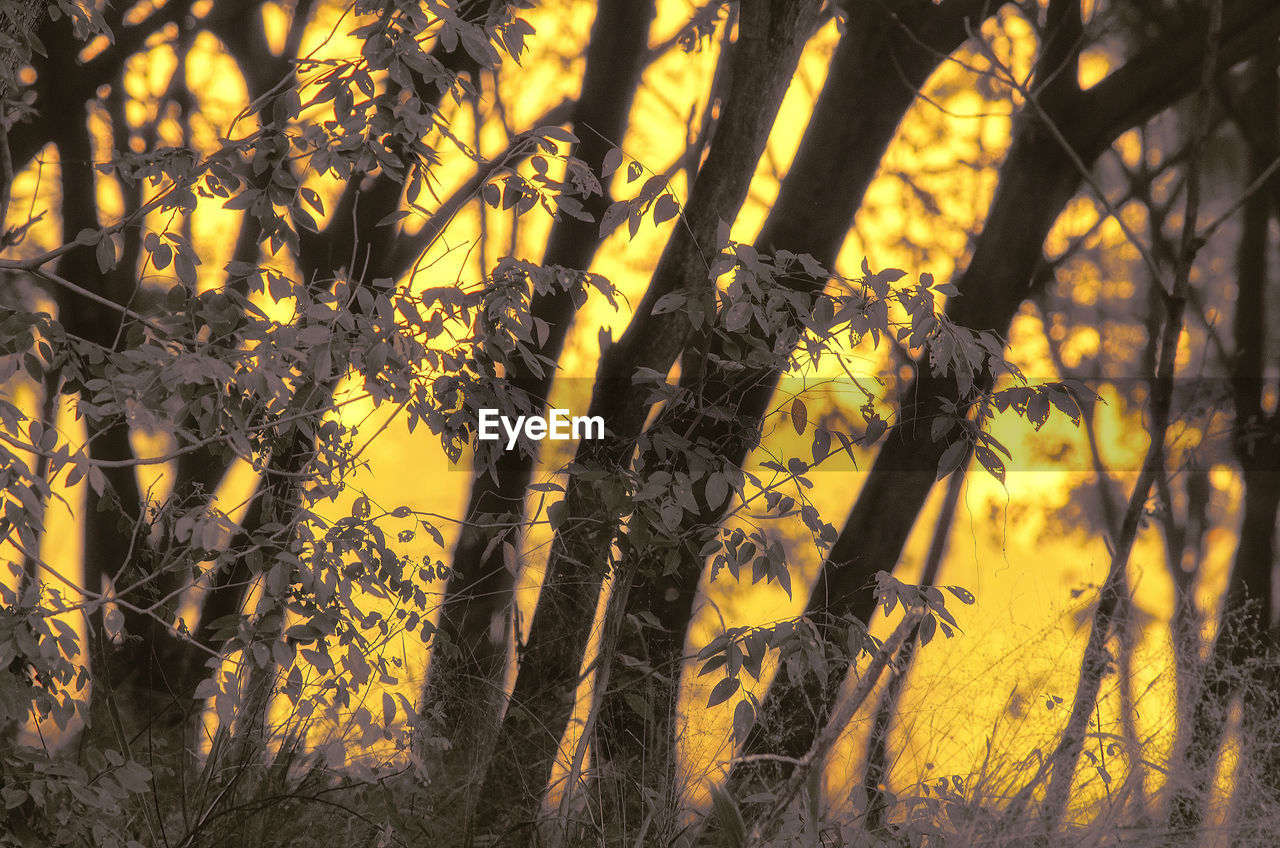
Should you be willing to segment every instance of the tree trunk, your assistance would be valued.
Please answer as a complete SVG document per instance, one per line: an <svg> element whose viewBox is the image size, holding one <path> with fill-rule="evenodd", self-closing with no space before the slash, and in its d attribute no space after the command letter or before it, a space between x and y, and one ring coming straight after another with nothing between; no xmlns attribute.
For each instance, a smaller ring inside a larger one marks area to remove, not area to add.
<svg viewBox="0 0 1280 848"><path fill-rule="evenodd" d="M485 760L505 699L504 682L509 660L515 575L504 564L502 541L520 548L519 527L535 457L520 451L500 452L493 469L477 466L461 534L454 552L453 570L443 606L423 701L439 718L440 727L451 746L444 758L443 772L448 783L466 787L481 776L473 773ZM573 154L599 174L606 155L625 134L631 103L639 83L654 9L652 0L606 0L599 5L588 45L582 91L574 109L573 125L580 142ZM599 224L565 216L552 227L542 263L586 272L600 244ZM535 293L530 312L551 328L537 353L555 359L559 357L576 309L573 290L557 289L551 294ZM545 408L554 375L548 372L507 374L514 391L524 393L540 411ZM612 200L606 187L605 193L584 199L584 207L598 222Z"/></svg>
<svg viewBox="0 0 1280 848"><path fill-rule="evenodd" d="M957 325L1005 333L1029 288L1046 234L1081 179L1079 167L1063 146L1064 140L1081 164L1088 166L1125 130L1149 118L1189 92L1198 81L1204 29L1189 26L1139 53L1101 82L1082 94L1037 99L1043 117L1030 107L1021 115L986 224L969 265L957 283L962 295L947 302L947 314ZM874 610L874 598L868 586L877 570L892 570L935 479L937 463L945 445L929 440L929 423L943 399L957 399L954 382L939 379L922 369L901 397L918 406L903 405L902 421L890 430L836 544L821 571L807 609L811 617L851 615L865 621ZM801 686L777 679L767 698L765 716L747 738L743 754L774 753L792 757L807 749L830 710L839 683L809 675ZM1225 68L1261 49L1280 32L1280 8L1249 0L1227 6L1217 69ZM730 790L740 798L775 779L757 762L731 772ZM1075 82L1072 73L1057 77Z"/></svg>
<svg viewBox="0 0 1280 848"><path fill-rule="evenodd" d="M828 76L802 140L754 247L763 255L782 249L811 255L823 266L832 267L864 194L902 118L932 71L968 36L964 23L984 7L980 2L954 1L939 6L917 3L898 8L893 16L874 2L853 5L847 31L834 51ZM677 534L683 541L680 568L638 568L628 598L617 654L602 701L597 755L615 763L614 773L626 780L643 761L646 785L657 785L665 795L665 812L674 822L678 809L676 702L687 630L692 618L702 569L701 544L716 533L724 511L700 500L701 514L687 514ZM781 367L733 373L711 366L683 374L680 383L700 400L666 411L652 430L687 435L689 441L718 453L726 463L741 466L754 443L743 436L757 431L781 374ZM626 806L625 820L640 825L642 796L628 783L616 789ZM796 277L785 280L800 290L819 292L826 281ZM700 413L703 406L731 409L734 419L725 422ZM707 361L731 358L717 337Z"/></svg>
<svg viewBox="0 0 1280 848"><path fill-rule="evenodd" d="M744 0L739 15L739 42L733 51L730 90L708 156L696 179L681 220L662 255L649 288L625 334L603 356L589 413L606 418L608 439L580 445L576 462L615 474L625 469L649 408L646 394L633 389L630 378L641 367L666 373L683 350L692 330L684 310L652 315L655 302L668 292L684 291L694 298L709 299L714 288L705 271L720 221L736 217L777 112L818 14L818 1ZM584 652L619 516L611 502L613 478L588 482L578 475L571 479L557 514L557 533L515 687L478 800L477 821L508 829L503 837L527 841L534 820L575 700Z"/></svg>
<svg viewBox="0 0 1280 848"><path fill-rule="evenodd" d="M108 485L101 495L90 489L86 494L83 528L84 550L83 583L90 592L102 592L105 582L112 581L130 564L140 531L143 505L134 470L127 466L103 468ZM72 103L60 110L49 110L50 138L56 144L61 165L63 243L72 243L79 230L99 228L93 151L84 104ZM109 350L115 348L123 328L123 315L73 293L58 290L54 295L59 307L59 319L68 332ZM64 19L44 25L41 36L48 50L47 66L39 76L39 99L45 103L63 103L67 78L72 75L78 44L71 34L70 20ZM114 302L127 303L132 294L122 275L104 274L97 265L92 247L78 246L59 257L57 275ZM124 682L117 677L137 674L136 662L109 662L117 649L104 633L104 611L99 607L88 614L90 653L102 685L94 685L91 710L100 712L108 692ZM134 458L126 422L103 418L85 416L89 456L96 461L127 462ZM125 617L126 631L139 636L147 631L145 617L130 613Z"/></svg>
<svg viewBox="0 0 1280 848"><path fill-rule="evenodd" d="M1277 512L1280 504L1280 415L1265 412L1262 404L1267 336L1268 233L1272 217L1272 194L1259 191L1244 201L1243 228L1237 254L1237 294L1233 328L1235 347L1232 390L1235 405L1234 450L1244 474L1244 500L1238 547L1218 617L1218 633L1211 655L1204 668L1204 681L1188 723L1182 771L1189 776L1175 787L1170 804L1170 826L1177 831L1193 834L1204 818L1232 695L1267 685L1249 665L1270 653L1264 634L1272 619L1272 592ZM1275 123L1280 102L1273 56L1252 63L1252 82L1240 112L1252 141L1246 183L1254 181L1267 168L1280 144ZM1246 697L1246 705L1260 705L1254 697ZM1245 716L1248 723L1258 722L1260 715Z"/></svg>
<svg viewBox="0 0 1280 848"><path fill-rule="evenodd" d="M865 828L873 834L887 829L889 810L888 789L890 762L888 743L900 700L915 656L920 646L917 628L903 647L876 711L869 736L866 764L862 785L867 797L867 806L864 816ZM960 497L963 491L970 457L966 457L949 480L944 501L939 513L919 585L928 586L936 584Z"/></svg>

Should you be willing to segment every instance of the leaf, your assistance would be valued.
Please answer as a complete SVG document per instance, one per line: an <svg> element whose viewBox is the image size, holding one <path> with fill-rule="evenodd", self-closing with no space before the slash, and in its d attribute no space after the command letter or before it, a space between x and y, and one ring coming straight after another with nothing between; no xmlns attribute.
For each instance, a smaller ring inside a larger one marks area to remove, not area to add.
<svg viewBox="0 0 1280 848"><path fill-rule="evenodd" d="M190 289L194 291L196 288L197 279L195 267L197 263L195 262L193 254L188 251L183 251L179 250L175 260L175 267L179 280Z"/></svg>
<svg viewBox="0 0 1280 848"><path fill-rule="evenodd" d="M367 519L371 513L370 501L367 497L362 495L354 500L351 509L351 517L360 520Z"/></svg>
<svg viewBox="0 0 1280 848"><path fill-rule="evenodd" d="M955 427L955 419L949 415L943 414L939 414L933 420L930 433L932 441L938 441Z"/></svg>
<svg viewBox="0 0 1280 848"><path fill-rule="evenodd" d="M1049 398L1053 405L1066 415L1078 426L1081 419L1081 410L1074 397L1067 390L1056 384L1051 384L1046 387Z"/></svg>
<svg viewBox="0 0 1280 848"><path fill-rule="evenodd" d="M1032 394L1027 405L1026 417L1035 427L1037 431L1041 428L1048 418L1050 410L1050 402L1046 391L1042 389Z"/></svg>
<svg viewBox="0 0 1280 848"><path fill-rule="evenodd" d="M957 469L963 461L968 452L969 442L962 440L958 440L947 447L940 458L938 466L937 480L941 480Z"/></svg>
<svg viewBox="0 0 1280 848"><path fill-rule="evenodd" d="M214 678L206 678L198 684L193 694L194 699L199 700L204 700L216 696L219 692L218 681Z"/></svg>
<svg viewBox="0 0 1280 848"><path fill-rule="evenodd" d="M672 500L664 500L659 509L660 518L664 526L673 533L679 531L681 521L683 517L684 511L679 504Z"/></svg>
<svg viewBox="0 0 1280 848"><path fill-rule="evenodd" d="M87 476L89 484L94 493L100 497L104 494L108 484L105 475L97 465L90 466Z"/></svg>
<svg viewBox="0 0 1280 848"><path fill-rule="evenodd" d="M984 445L976 445L974 450L976 458L990 474L1003 484L1005 480L1005 465L999 455Z"/></svg>
<svg viewBox="0 0 1280 848"><path fill-rule="evenodd" d="M712 657L706 661L701 669L698 673L699 677L704 676L717 670L724 667L727 662L727 657L722 653Z"/></svg>
<svg viewBox="0 0 1280 848"><path fill-rule="evenodd" d="M145 794L152 790L151 784L152 772L139 763L130 761L114 771L112 775L124 789L131 793L138 794Z"/></svg>
<svg viewBox="0 0 1280 848"><path fill-rule="evenodd" d="M674 196L668 193L663 193L654 204L653 213L655 224L661 224L679 214L680 209L679 205Z"/></svg>
<svg viewBox="0 0 1280 848"><path fill-rule="evenodd" d="M613 232L630 211L631 201L621 200L613 203L607 208L601 219L599 231L599 237L603 239Z"/></svg>
<svg viewBox="0 0 1280 848"><path fill-rule="evenodd" d="M324 207L319 194L313 189L304 187L300 189L300 194L304 201L310 205L316 212L322 215L324 214Z"/></svg>
<svg viewBox="0 0 1280 848"><path fill-rule="evenodd" d="M723 505L729 494L729 483L722 472L716 471L708 477L705 490L705 497L707 506L713 509L718 509Z"/></svg>
<svg viewBox="0 0 1280 848"><path fill-rule="evenodd" d="M803 434L808 422L807 407L801 398L797 397L793 402L791 406L791 418L792 424L797 434Z"/></svg>
<svg viewBox="0 0 1280 848"><path fill-rule="evenodd" d="M744 330L751 319L753 312L752 305L745 301L739 301L731 306L725 313L724 324L727 331L734 333Z"/></svg>
<svg viewBox="0 0 1280 848"><path fill-rule="evenodd" d="M937 626L937 622L935 618L931 616L926 616L920 621L919 628L919 640L921 645L928 645L936 633Z"/></svg>
<svg viewBox="0 0 1280 848"><path fill-rule="evenodd" d="M97 244L95 250L95 256L99 271L105 274L116 266L118 260L115 243L112 238L107 237L100 240Z"/></svg>
<svg viewBox="0 0 1280 848"><path fill-rule="evenodd" d="M624 159L622 151L618 148L614 147L609 150L604 157L601 172L601 176L606 178L613 174L622 163Z"/></svg>
<svg viewBox="0 0 1280 848"><path fill-rule="evenodd" d="M169 266L172 260L173 254L171 246L167 243L161 241L152 252L152 259L154 267L158 270L162 270Z"/></svg>
<svg viewBox="0 0 1280 848"><path fill-rule="evenodd" d="M655 316L675 311L685 304L687 300L687 294L682 291L669 293L660 297L653 307L651 314Z"/></svg>
<svg viewBox="0 0 1280 848"><path fill-rule="evenodd" d="M714 687L708 699L707 707L710 708L725 702L740 688L740 680L735 677L730 677L722 680Z"/></svg>
<svg viewBox="0 0 1280 848"><path fill-rule="evenodd" d="M533 135L561 142L573 144L577 144L579 140L577 136L562 127L551 125L547 125L534 130Z"/></svg>
<svg viewBox="0 0 1280 848"><path fill-rule="evenodd" d="M878 415L874 415L871 419L867 421L866 429L864 435L863 446L867 447L876 443L884 434L887 429L886 423Z"/></svg>
<svg viewBox="0 0 1280 848"><path fill-rule="evenodd" d="M792 597L792 591L791 576L785 562L781 562L774 570L772 576L778 581L779 585L786 593L789 599Z"/></svg>
<svg viewBox="0 0 1280 848"><path fill-rule="evenodd" d="M578 198L562 194L555 198L557 210L586 223L593 223L595 219L586 210L583 204Z"/></svg>
<svg viewBox="0 0 1280 848"><path fill-rule="evenodd" d="M755 721L755 712L754 707L749 700L744 698L735 707L733 719L733 736L740 744L745 740Z"/></svg>
<svg viewBox="0 0 1280 848"><path fill-rule="evenodd" d="M818 280L823 280L830 276L830 272L813 257L809 253L798 254L797 259L800 263L802 268L806 273Z"/></svg>
<svg viewBox="0 0 1280 848"><path fill-rule="evenodd" d="M816 465L826 458L830 453L831 441L830 431L824 428L818 427L815 430L812 446L812 456L814 464Z"/></svg>

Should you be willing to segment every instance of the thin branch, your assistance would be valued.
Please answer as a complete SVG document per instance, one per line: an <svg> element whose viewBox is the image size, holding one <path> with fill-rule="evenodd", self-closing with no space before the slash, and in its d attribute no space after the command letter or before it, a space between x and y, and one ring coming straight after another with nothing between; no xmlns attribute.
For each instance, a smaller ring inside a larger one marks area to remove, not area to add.
<svg viewBox="0 0 1280 848"><path fill-rule="evenodd" d="M132 319L142 323L153 330L160 333L168 333L164 327L150 319L128 308L62 277L56 273L40 268L29 269L34 275ZM0 260L0 270L5 270L13 267L8 261ZM74 241L62 247L67 248L74 248L80 246Z"/></svg>
<svg viewBox="0 0 1280 848"><path fill-rule="evenodd" d="M1220 215L1196 233L1196 240L1202 242L1206 241L1255 194L1262 189L1265 185L1280 169L1280 157L1277 157L1249 185L1236 200Z"/></svg>
<svg viewBox="0 0 1280 848"><path fill-rule="evenodd" d="M58 609L59 615L85 609L96 609L108 603L137 614L152 618L167 628L171 627L170 623L163 620L150 609L139 607L130 603L119 597L91 590L74 582L34 553L28 550L18 539L12 537L7 540L26 558L78 594L87 599L83 602ZM188 635L177 632L178 637L214 657L219 657L220 653L200 643Z"/></svg>
<svg viewBox="0 0 1280 848"><path fill-rule="evenodd" d="M1091 170L1048 112L1042 105L1037 94L1028 86L1017 80L1010 68L1002 63L984 39L971 31L971 35L994 69L1002 73L996 77L1014 89L1035 112L1041 123L1059 145L1082 179L1090 188L1107 213L1117 224L1126 238L1138 252L1140 257L1156 282L1163 278L1157 261L1143 242L1126 222L1093 175Z"/></svg>
<svg viewBox="0 0 1280 848"><path fill-rule="evenodd" d="M1011 809L1014 815L1029 798L1031 789L1049 772L1052 776L1044 802L1042 821L1047 831L1056 828L1066 811L1074 775L1107 663L1106 644L1120 603L1129 559L1152 484L1165 467L1164 442L1168 425L1176 366L1176 354L1189 292L1191 267L1202 242L1197 239L1196 221L1201 195L1201 155L1208 133L1213 81L1222 25L1222 0L1214 0L1211 6L1207 42L1196 106L1198 121L1194 129L1187 176L1186 203L1177 266L1167 305L1167 314L1152 391L1151 405L1150 444L1126 511L1107 577L1101 590L1080 670L1078 687L1067 726L1058 745L1031 782L1020 791Z"/></svg>
<svg viewBox="0 0 1280 848"><path fill-rule="evenodd" d="M776 792L770 805L759 821L747 843L748 848L763 848L776 830L781 818L805 784L814 770L823 766L828 755L857 711L872 692L884 670L903 647L928 612L918 608L909 611L877 652L868 666L861 675L851 695L829 720L809 750L795 766L785 784Z"/></svg>
<svg viewBox="0 0 1280 848"><path fill-rule="evenodd" d="M472 176L435 210L416 233L402 235L394 250L390 264L399 274L410 268L414 260L432 246L463 207L477 197L485 185L496 175L505 171L514 172L514 164L537 151L536 145L531 144L531 130L517 136L500 155L480 165ZM545 112L533 122L534 128L549 125L558 125L570 120L576 102L566 98Z"/></svg>
<svg viewBox="0 0 1280 848"><path fill-rule="evenodd" d="M164 464L213 444L229 442L233 435L228 433L211 436L162 455L151 457L139 457L128 460L99 460L86 456L74 458L74 454L84 450L83 445L71 454L73 458L50 451L45 451L33 444L21 441L0 430L0 440L19 450L41 457L89 467L108 468L133 468L144 466ZM372 395L367 392L334 402L331 406L316 411L304 411L280 417L265 423L244 428L235 433L239 435L261 432L276 426L299 420L318 417L351 404L368 400ZM291 474L262 467L250 457L240 457L260 471L275 476L310 476L303 474Z"/></svg>

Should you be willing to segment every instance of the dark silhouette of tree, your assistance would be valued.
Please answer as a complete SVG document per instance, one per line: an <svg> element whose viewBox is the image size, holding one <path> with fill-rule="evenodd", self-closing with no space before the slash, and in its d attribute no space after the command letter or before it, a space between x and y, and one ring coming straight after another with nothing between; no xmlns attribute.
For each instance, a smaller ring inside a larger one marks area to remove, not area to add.
<svg viewBox="0 0 1280 848"><path fill-rule="evenodd" d="M1264 188L1245 199L1236 265L1236 299L1232 329L1235 356L1229 382L1234 409L1233 448L1244 477L1244 498L1238 545L1218 614L1218 629L1198 694L1188 716L1186 763L1189 773L1170 804L1170 825L1177 830L1192 830L1201 823L1210 792L1212 769L1223 737L1232 695L1245 692L1245 732L1264 740L1259 730L1275 719L1275 692L1265 661L1275 650L1266 632L1272 619L1272 593L1276 519L1280 509L1278 418L1262 405L1267 337L1265 298L1272 275L1269 270L1267 229L1276 211L1274 178ZM1275 127L1278 92L1275 81L1276 55L1272 52L1250 62L1236 114L1249 151L1246 175L1251 182L1271 178L1267 171L1280 152ZM1274 798L1277 789L1274 752L1265 748L1247 753L1245 806L1256 813L1258 800Z"/></svg>
<svg viewBox="0 0 1280 848"><path fill-rule="evenodd" d="M207 702L220 730L206 763L262 728L274 700L355 715L366 746L381 739L433 777L419 835L453 844L525 844L574 837L567 812L586 803L609 845L688 840L679 706L704 576L744 570L808 599L802 618L724 632L700 653L713 708L732 699L734 752L713 819L724 840L762 845L781 831L787 810L803 793L816 827L821 766L854 706L838 698L851 667L870 656L854 704L897 662L872 729L862 826L884 835L898 827L886 793L894 715L912 656L936 629L955 629L935 579L961 483L953 479L924 588L901 586L891 577L934 484L973 458L1000 481L1014 463L987 429L995 410L1011 409L1039 428L1052 411L1091 424L1087 393L1062 383L1011 388L1004 338L1026 302L1053 309L1045 241L1072 200L1112 189L1098 164L1122 135L1175 108L1196 89L1223 106L1248 146L1230 370L1234 458L1244 477L1243 525L1211 657L1201 670L1186 550L1199 554L1211 501L1206 474L1188 466L1179 524L1164 445L1184 305L1210 324L1192 272L1200 241L1196 141L1157 172L1128 170L1127 196L1146 202L1152 295L1147 354L1153 446L1127 510L1102 482L1113 566L1098 598L1071 719L1044 768L1014 799L1016 812L1049 780L1041 818L1051 830L1065 817L1087 724L1107 670L1106 646L1128 615L1127 555L1155 490L1179 609L1173 617L1186 781L1171 782L1170 827L1199 827L1232 697L1243 690L1247 727L1264 727L1275 713L1267 662L1280 426L1266 396L1269 227L1276 210L1275 49L1280 13L1269 0L1131 4L1087 14L1078 0L996 5L976 0L742 0L697 6L676 36L659 44L657 0L601 0L593 12L569 96L524 126L510 123L506 72L533 39L534 3L214 0L117 7L61 2L0 8L3 66L4 316L0 331L6 385L37 397L35 405L3 401L4 530L21 561L0 621L5 727L31 712L70 728L75 699L61 696L79 669L88 683L86 742L120 772L121 799L140 781L130 746L164 716L189 731ZM1017 104L994 195L950 284L917 269L838 273L839 254L888 151L935 74L951 65ZM536 484L537 441L504 452L477 439L477 410L543 414L583 303L616 290L593 267L606 238L625 223L633 239L645 218L673 226L623 333L602 340L587 413L606 421L606 438L581 441L558 483ZM362 451L340 413L347 385L402 412L475 472L450 563L411 563L402 550L418 531L444 542L435 518L359 496L341 519L320 507L349 489ZM783 378L845 343L884 338L910 377L892 400L868 398L856 428L809 416L802 398L783 399ZM626 144L650 63L677 49L713 52L715 65L667 172L633 160ZM830 455L875 457L842 526L763 479L750 463L776 410L811 447L808 459L773 464L797 491ZM768 141L801 63L821 61L827 72L760 231L748 242L729 238L761 171L774 164ZM42 553L47 509L75 479L89 484L76 513L84 551L71 602ZM380 715L362 699L397 674L374 648L405 629L431 652L420 704L385 694ZM189 81L198 56L223 56L245 87L240 116L208 139L209 99ZM431 258L479 210L479 283L431 279ZM520 568L535 521L554 533L526 635L516 616ZM549 215L534 261L490 245L486 207L525 221ZM56 190L48 220L15 212L14 177L49 164ZM991 48L989 31L1010 20L1030 23L1031 75L1024 80ZM1171 173L1182 181L1183 236L1171 243L1153 186ZM876 605L901 599L909 622L882 644L866 634ZM795 528L824 560L810 587L779 539ZM222 256L196 249L197 223L213 211L229 215ZM138 94L139 58L161 51L173 61L158 93ZM5 801L35 839L65 833L15 795ZM761 680L766 656L782 658L768 695L739 696L744 674ZM1255 812L1274 800L1276 763L1259 758ZM56 624L57 613L85 615L88 659ZM1113 68L1099 83L1081 85L1082 55L1105 51ZM237 510L218 499L244 464L256 478ZM589 704L583 743L564 751L584 688ZM57 426L67 402L84 426L83 450ZM352 56L338 59L313 44L326 43L352 31ZM818 58L814 34L835 19L835 50ZM76 797L92 817L120 799ZM5 759L2 790L30 764ZM489 156L488 129L502 126L505 148ZM547 825L544 806L560 796L565 817ZM763 518L746 530L735 523L759 501ZM476 125L472 144L452 128L460 116ZM165 486L145 484L150 465L165 468ZM554 495L543 516L529 494ZM448 577L439 599L423 583ZM553 785L566 761L573 784ZM598 785L577 795L584 772Z"/></svg>

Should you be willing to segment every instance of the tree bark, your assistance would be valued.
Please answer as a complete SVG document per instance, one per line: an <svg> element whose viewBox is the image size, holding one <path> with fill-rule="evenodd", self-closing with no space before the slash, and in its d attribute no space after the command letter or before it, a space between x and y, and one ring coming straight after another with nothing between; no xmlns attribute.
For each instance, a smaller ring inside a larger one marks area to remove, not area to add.
<svg viewBox="0 0 1280 848"><path fill-rule="evenodd" d="M1191 91L1198 81L1204 31L1190 26L1139 52L1099 84L1080 94L1038 99L1043 116L1028 108L1021 114L988 218L969 265L957 283L961 294L947 303L947 314L957 325L1005 333L1030 286L1045 236L1066 202L1074 195L1081 178L1075 159L1087 167L1125 130L1151 117ZM930 441L928 424L944 399L956 400L956 385L922 370L903 394L902 421L890 430L836 544L823 567L807 608L812 618L851 616L865 621L875 609L870 582L876 571L892 569L934 482L943 445ZM777 679L768 695L764 721L758 722L743 747L746 754L770 752L792 757L806 749L829 714L844 668L824 681L810 674L801 686ZM1280 30L1280 9L1252 0L1226 6L1218 71L1268 46ZM769 773L754 765L732 770L730 788L741 798L754 786L771 782Z"/></svg>
<svg viewBox="0 0 1280 848"><path fill-rule="evenodd" d="M536 457L518 450L500 453L493 470L477 465L461 534L454 553L453 569L442 610L423 700L439 718L440 727L451 746L442 767L448 783L468 786L479 776L473 772L484 760L505 700L504 681L509 661L515 576L504 565L502 540L520 548L519 526ZM654 5L652 0L605 0L598 8L588 44L582 90L573 111L573 128L580 141L573 153L595 173L601 173L606 154L622 140L644 62ZM586 273L600 244L599 224L565 216L553 225L542 263ZM550 326L549 333L537 353L555 360L559 357L576 309L574 290L558 288L552 294L535 293L530 313ZM545 374L508 373L514 391L525 394L540 411L545 408L553 377L549 369ZM583 199L586 210L597 222L612 201L607 187L602 194Z"/></svg>
<svg viewBox="0 0 1280 848"><path fill-rule="evenodd" d="M885 832L889 826L889 802L888 785L890 768L889 741L892 728L913 661L920 647L918 626L901 650L898 663L893 669L875 713L868 741L868 749L862 785L868 801L864 815L865 828L873 834ZM928 586L936 584L960 498L964 488L970 457L966 457L948 482L945 498L937 519L919 585Z"/></svg>
<svg viewBox="0 0 1280 848"><path fill-rule="evenodd" d="M142 518L142 498L133 469L125 465L103 469L108 485L100 496L90 488L86 495L82 533L84 541L83 582L90 592L102 592L105 581L113 581L130 562ZM81 229L99 229L92 147L84 104L71 103L49 115L50 137L57 147L61 171L63 243L71 243ZM117 347L117 335L124 332L121 314L73 294L57 291L59 319L68 332L109 350ZM38 99L45 103L65 103L65 87L73 72L78 44L71 34L70 22L65 18L57 22L46 22L41 34L49 55L39 79ZM59 275L116 303L127 303L133 291L119 274L104 274L98 267L92 247L79 246L60 256L56 269ZM100 677L91 694L92 710L99 711L107 692L121 684L117 676L137 673L136 664L107 662L116 651L104 632L104 611L99 607L88 614L90 654ZM89 457L97 461L126 462L134 458L125 421L85 416ZM131 613L125 617L127 632L145 632L145 619Z"/></svg>
<svg viewBox="0 0 1280 848"><path fill-rule="evenodd" d="M603 355L588 415L603 415L608 431L606 441L581 444L577 464L606 470L605 481L572 477L558 513L558 526L543 586L511 700L478 801L477 821L497 824L504 839L527 840L574 704L583 655L620 514L611 485L625 468L649 409L647 397L631 387L631 376L642 367L666 373L683 350L692 331L685 311L651 314L657 299L673 291L687 291L692 298L709 299L714 287L706 272L719 221L736 217L777 112L818 14L818 1L744 0L740 10L738 43L733 51L730 90L706 161L699 172L682 217L661 258L649 288L625 334Z"/></svg>
<svg viewBox="0 0 1280 848"><path fill-rule="evenodd" d="M1280 505L1280 416L1263 408L1265 356L1267 337L1268 232L1273 214L1271 193L1258 191L1244 203L1242 232L1237 252L1237 293L1233 329L1235 348L1231 385L1235 409L1233 448L1244 475L1244 499L1238 546L1218 616L1218 634L1203 672L1205 678L1191 714L1183 756L1185 780L1175 786L1170 805L1170 827L1178 832L1192 834L1204 818L1232 696L1246 689L1246 706L1268 713L1254 690L1268 686L1259 675L1258 662L1274 650L1264 635L1273 617L1272 592L1277 512ZM1280 100L1274 54L1251 64L1252 81L1240 114L1253 141L1245 181L1250 184L1270 165L1280 142L1276 123ZM1263 727L1262 714L1246 715L1247 724ZM1261 775L1275 789L1276 775ZM1257 766L1258 758L1245 754Z"/></svg>
<svg viewBox="0 0 1280 848"><path fill-rule="evenodd" d="M754 247L763 255L782 249L811 255L825 267L833 266L861 200L902 118L930 74L967 36L966 23L976 25L984 7L981 2L955 1L936 6L930 3L906 3L891 14L877 3L854 3L847 31L834 51L828 76L799 147ZM701 543L716 532L724 511L700 500L701 514L687 514L676 535L682 539L679 569L652 565L637 570L627 600L617 655L602 697L597 754L615 763L618 776L632 775L643 761L647 785L663 787L666 811L674 822L679 808L679 784L675 769L679 744L673 722L687 631L693 615L702 570ZM741 466L754 442L745 436L758 430L781 375L781 367L731 372L709 365L682 374L681 386L700 400L666 410L650 432L686 435L691 443L711 449L729 464ZM627 808L625 821L641 824L641 794L625 784L617 790ZM802 291L818 293L827 281L797 276L784 281ZM711 363L733 357L718 336L706 360ZM705 406L729 409L734 417L727 422L700 413Z"/></svg>

